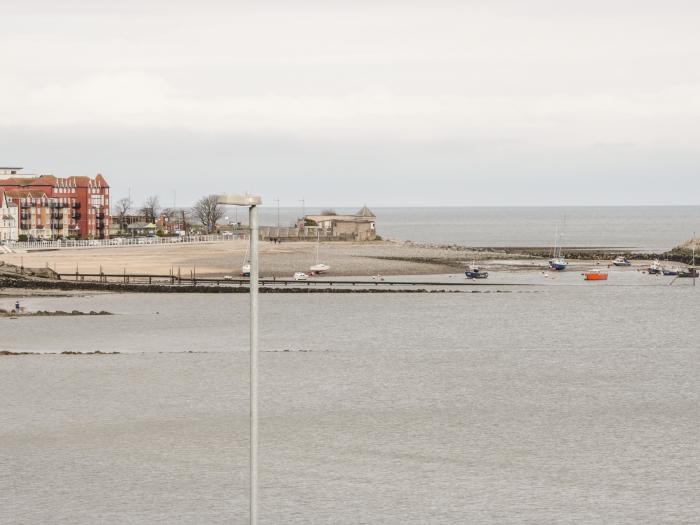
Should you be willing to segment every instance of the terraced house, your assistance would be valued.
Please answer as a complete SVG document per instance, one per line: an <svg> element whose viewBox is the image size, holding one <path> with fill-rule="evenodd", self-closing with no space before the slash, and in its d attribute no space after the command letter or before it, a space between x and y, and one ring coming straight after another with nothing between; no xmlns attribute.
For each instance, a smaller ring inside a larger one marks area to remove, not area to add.
<svg viewBox="0 0 700 525"><path fill-rule="evenodd" d="M99 174L94 178L83 176L61 178L50 175L37 175L21 174L21 168L0 168L0 191L4 192L8 206L16 206L18 210L17 235L23 234L32 239L54 239L59 237L89 239L103 239L109 237L109 209L110 203L109 186L103 176Z"/></svg>

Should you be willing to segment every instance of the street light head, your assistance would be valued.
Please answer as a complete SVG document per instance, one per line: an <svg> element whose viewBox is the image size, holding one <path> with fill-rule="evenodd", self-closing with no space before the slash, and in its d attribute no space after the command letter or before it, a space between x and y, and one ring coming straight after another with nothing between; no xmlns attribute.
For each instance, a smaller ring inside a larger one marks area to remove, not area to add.
<svg viewBox="0 0 700 525"><path fill-rule="evenodd" d="M262 204L262 200L260 196L244 193L246 194L223 194L218 196L217 202L224 205L245 206L254 206Z"/></svg>

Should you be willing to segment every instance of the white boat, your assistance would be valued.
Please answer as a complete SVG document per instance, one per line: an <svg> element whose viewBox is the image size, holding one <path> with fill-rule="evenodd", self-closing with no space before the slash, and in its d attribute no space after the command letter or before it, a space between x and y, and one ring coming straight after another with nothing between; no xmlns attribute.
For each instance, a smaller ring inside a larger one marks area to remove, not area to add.
<svg viewBox="0 0 700 525"><path fill-rule="evenodd" d="M244 257L244 263L241 268L241 272L240 275L244 277L250 277L251 270L251 266L250 262L248 258L248 252L249 248L250 247L246 246L246 251Z"/></svg>
<svg viewBox="0 0 700 525"><path fill-rule="evenodd" d="M613 260L613 264L616 266L631 266L631 262L626 258L622 256L618 256Z"/></svg>
<svg viewBox="0 0 700 525"><path fill-rule="evenodd" d="M296 281L306 281L308 280L308 276L306 273L302 272L295 272L293 276L293 279Z"/></svg>
<svg viewBox="0 0 700 525"><path fill-rule="evenodd" d="M651 264L648 269L648 273L653 275L657 275L662 273L662 267L658 259L655 259Z"/></svg>
<svg viewBox="0 0 700 525"><path fill-rule="evenodd" d="M325 273L330 270L330 266L320 263L310 267L310 271L314 274L320 274Z"/></svg>
<svg viewBox="0 0 700 525"><path fill-rule="evenodd" d="M309 268L312 275L318 274L322 274L327 272L330 270L330 266L320 262L319 252L320 244L320 232L317 232L318 238L317 236L316 257L316 263Z"/></svg>

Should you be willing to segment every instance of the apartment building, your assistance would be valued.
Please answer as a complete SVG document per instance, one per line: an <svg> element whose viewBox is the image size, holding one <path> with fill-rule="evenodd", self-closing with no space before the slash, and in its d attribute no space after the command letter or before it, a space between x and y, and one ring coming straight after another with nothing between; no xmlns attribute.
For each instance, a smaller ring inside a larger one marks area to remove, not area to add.
<svg viewBox="0 0 700 525"><path fill-rule="evenodd" d="M110 203L109 186L103 176L99 174L94 178L82 176L61 178L50 175L32 175L20 173L22 168L0 168L0 191L4 192L8 205L18 206L18 235L24 234L33 239L50 239L60 237L74 237L84 239L101 239L108 238L110 221L109 209Z"/></svg>

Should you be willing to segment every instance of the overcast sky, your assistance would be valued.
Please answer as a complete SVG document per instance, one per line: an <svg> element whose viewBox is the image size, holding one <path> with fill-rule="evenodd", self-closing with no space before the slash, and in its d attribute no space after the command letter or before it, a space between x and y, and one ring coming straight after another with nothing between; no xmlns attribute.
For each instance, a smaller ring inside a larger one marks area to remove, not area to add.
<svg viewBox="0 0 700 525"><path fill-rule="evenodd" d="M2 2L0 41L0 165L20 165L31 171L63 176L104 174L118 198L131 188L135 201L156 192L164 203L188 204L202 194L246 189L294 207L303 196L308 205L554 205L577 204L700 204L700 2L634 0L424 1L340 0L230 1L41 1Z"/></svg>

